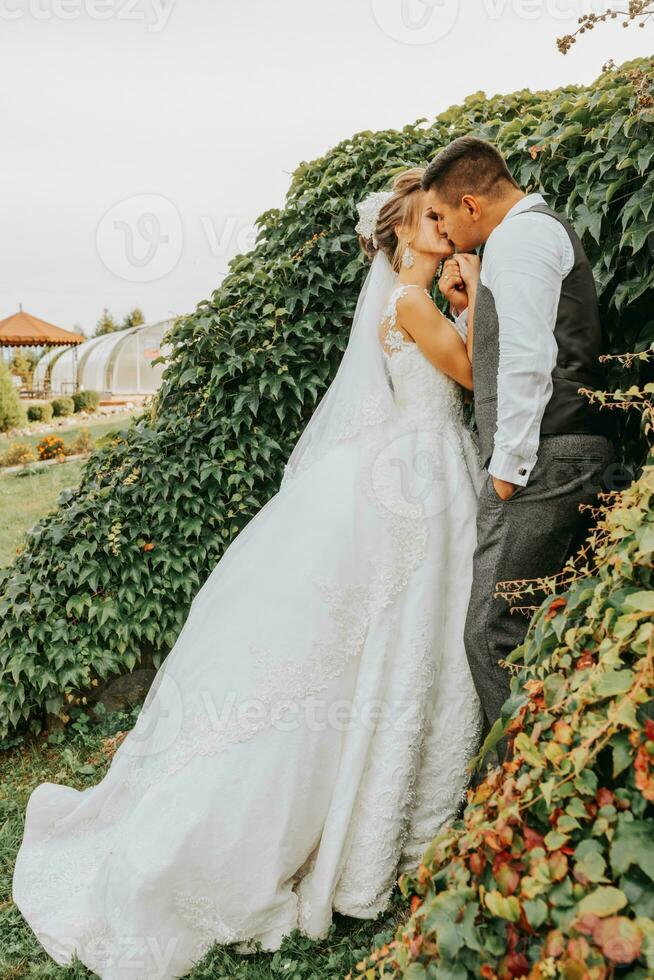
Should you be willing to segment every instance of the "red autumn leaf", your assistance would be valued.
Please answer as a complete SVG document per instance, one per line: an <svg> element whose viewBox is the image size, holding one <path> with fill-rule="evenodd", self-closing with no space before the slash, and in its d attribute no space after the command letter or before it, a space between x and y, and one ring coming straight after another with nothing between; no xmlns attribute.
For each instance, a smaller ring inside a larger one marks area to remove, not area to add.
<svg viewBox="0 0 654 980"><path fill-rule="evenodd" d="M577 931L584 935L594 936L595 931L602 921L599 916L593 913L587 913L575 920L574 926Z"/></svg>
<svg viewBox="0 0 654 980"><path fill-rule="evenodd" d="M557 930L552 930L548 935L544 945L543 950L545 957L549 957L558 958L563 952L565 948L564 939L562 933Z"/></svg>
<svg viewBox="0 0 654 980"><path fill-rule="evenodd" d="M647 740L654 740L654 720L648 718L645 723L645 736Z"/></svg>
<svg viewBox="0 0 654 980"><path fill-rule="evenodd" d="M497 834L494 830L487 830L489 829L483 831L483 836L485 844L492 850L496 852L500 852L503 849Z"/></svg>
<svg viewBox="0 0 654 980"><path fill-rule="evenodd" d="M477 851L470 856L469 861L469 865L470 869L475 876L481 876L486 865L487 860L485 855L482 851Z"/></svg>
<svg viewBox="0 0 654 980"><path fill-rule="evenodd" d="M547 862L549 866L551 876L554 881L559 881L566 877L568 869L568 860L561 850L555 851L547 857Z"/></svg>
<svg viewBox="0 0 654 980"><path fill-rule="evenodd" d="M553 736L555 741L561 744L570 745L573 737L573 729L571 725L563 720L558 720L553 727Z"/></svg>
<svg viewBox="0 0 654 980"><path fill-rule="evenodd" d="M586 938L581 936L575 938L571 938L568 942L567 947L567 953L571 960L579 962L585 967L586 961L590 953L591 948Z"/></svg>
<svg viewBox="0 0 654 980"><path fill-rule="evenodd" d="M514 953L517 947L519 940L519 935L514 923L507 923L506 929L507 949L508 953Z"/></svg>
<svg viewBox="0 0 654 980"><path fill-rule="evenodd" d="M507 846L511 846L513 839L514 834L512 828L507 824L501 825L503 826L498 826L499 838L503 845Z"/></svg>
<svg viewBox="0 0 654 980"><path fill-rule="evenodd" d="M523 953L511 953L506 959L506 965L508 972L511 977L519 977L526 976L529 972L529 964L527 959Z"/></svg>
<svg viewBox="0 0 654 980"><path fill-rule="evenodd" d="M429 869L422 863L421 863L418 870L418 881L420 884L424 884L431 879L431 873Z"/></svg>
<svg viewBox="0 0 654 980"><path fill-rule="evenodd" d="M506 729L505 733L507 737L518 733L523 730L524 724L524 718L526 714L526 708L510 722Z"/></svg>
<svg viewBox="0 0 654 980"><path fill-rule="evenodd" d="M615 804L615 797L612 791L607 788L599 788L596 797L597 803L599 807Z"/></svg>
<svg viewBox="0 0 654 980"><path fill-rule="evenodd" d="M567 605L567 601L565 597L556 597L550 604L544 617L546 620L550 620L554 618L559 610Z"/></svg>
<svg viewBox="0 0 654 980"><path fill-rule="evenodd" d="M526 846L528 850L531 850L538 847L544 847L544 836L531 828L525 825L523 832Z"/></svg>
<svg viewBox="0 0 654 980"><path fill-rule="evenodd" d="M503 864L495 876L500 892L506 897L514 894L520 883L520 875L510 864Z"/></svg>
<svg viewBox="0 0 654 980"><path fill-rule="evenodd" d="M640 954L644 936L638 925L632 920L623 916L613 916L600 922L594 931L593 938L606 957L614 963L623 964L632 963Z"/></svg>
<svg viewBox="0 0 654 980"><path fill-rule="evenodd" d="M652 778L651 765L652 758L649 754L645 745L641 745L638 750L634 764L634 768L636 775L635 782L636 786L648 801L654 802L654 779Z"/></svg>
<svg viewBox="0 0 654 980"><path fill-rule="evenodd" d="M582 651L581 656L576 660L575 667L579 670L588 668L594 666L595 662L595 656L592 651L586 649Z"/></svg>
<svg viewBox="0 0 654 980"><path fill-rule="evenodd" d="M505 849L495 855L492 864L492 870L494 877L504 865L511 862L512 858L511 853Z"/></svg>

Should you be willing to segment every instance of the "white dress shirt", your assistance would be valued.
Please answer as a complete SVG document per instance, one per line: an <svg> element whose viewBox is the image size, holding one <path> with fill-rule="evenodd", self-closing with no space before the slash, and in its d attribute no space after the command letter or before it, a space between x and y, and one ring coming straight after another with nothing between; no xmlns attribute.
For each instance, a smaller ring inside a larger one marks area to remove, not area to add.
<svg viewBox="0 0 654 980"><path fill-rule="evenodd" d="M554 333L563 278L571 271L574 263L573 248L567 233L559 221L546 214L535 212L521 214L536 203L546 203L541 194L535 193L525 196L512 207L487 240L479 279L493 294L499 322L499 355L497 421L493 452L488 468L490 475L525 487L537 459L541 420L552 393L552 372L557 360L558 349Z"/></svg>

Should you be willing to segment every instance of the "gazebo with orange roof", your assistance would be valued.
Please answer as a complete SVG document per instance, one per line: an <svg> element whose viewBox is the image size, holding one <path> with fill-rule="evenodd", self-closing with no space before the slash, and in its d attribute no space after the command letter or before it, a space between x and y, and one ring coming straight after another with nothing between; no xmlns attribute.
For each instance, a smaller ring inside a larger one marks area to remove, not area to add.
<svg viewBox="0 0 654 980"><path fill-rule="evenodd" d="M18 312L0 321L0 348L8 347L75 346L83 343L88 339L86 336L63 329L23 311L21 304Z"/></svg>

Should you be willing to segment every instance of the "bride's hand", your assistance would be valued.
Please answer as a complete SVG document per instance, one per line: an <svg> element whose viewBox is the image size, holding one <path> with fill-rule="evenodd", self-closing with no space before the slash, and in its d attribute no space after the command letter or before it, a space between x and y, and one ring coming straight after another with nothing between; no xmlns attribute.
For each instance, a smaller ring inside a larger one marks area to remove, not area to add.
<svg viewBox="0 0 654 980"><path fill-rule="evenodd" d="M456 258L459 268L461 278L465 286L467 292L475 292L480 274L480 270L481 264L479 256L474 253L457 253Z"/></svg>
<svg viewBox="0 0 654 980"><path fill-rule="evenodd" d="M468 295L461 276L458 263L455 258L450 258L444 263L441 277L439 281L439 289L448 301L453 311L460 315L468 306Z"/></svg>

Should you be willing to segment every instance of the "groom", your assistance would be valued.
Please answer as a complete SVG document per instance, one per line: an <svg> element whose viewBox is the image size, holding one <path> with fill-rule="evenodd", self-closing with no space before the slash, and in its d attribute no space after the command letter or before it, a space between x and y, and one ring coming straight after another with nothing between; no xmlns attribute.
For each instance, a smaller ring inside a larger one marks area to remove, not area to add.
<svg viewBox="0 0 654 980"><path fill-rule="evenodd" d="M488 474L479 496L472 588L465 629L466 653L485 716L485 735L496 721L509 692L510 672L499 662L524 640L529 619L495 594L496 582L556 575L584 538L588 521L578 506L595 502L615 455L610 412L601 412L577 391L581 387L606 390L606 381L598 358L605 350L593 274L581 242L566 218L550 209L540 193L525 194L513 178L501 154L492 144L468 135L447 145L427 168L422 182L439 229L463 253L485 245L472 319L474 403L480 453ZM450 260L440 288L456 311L468 305L455 260ZM507 744L504 738L497 747L499 762L506 758ZM524 604L539 603L545 596L526 595Z"/></svg>

